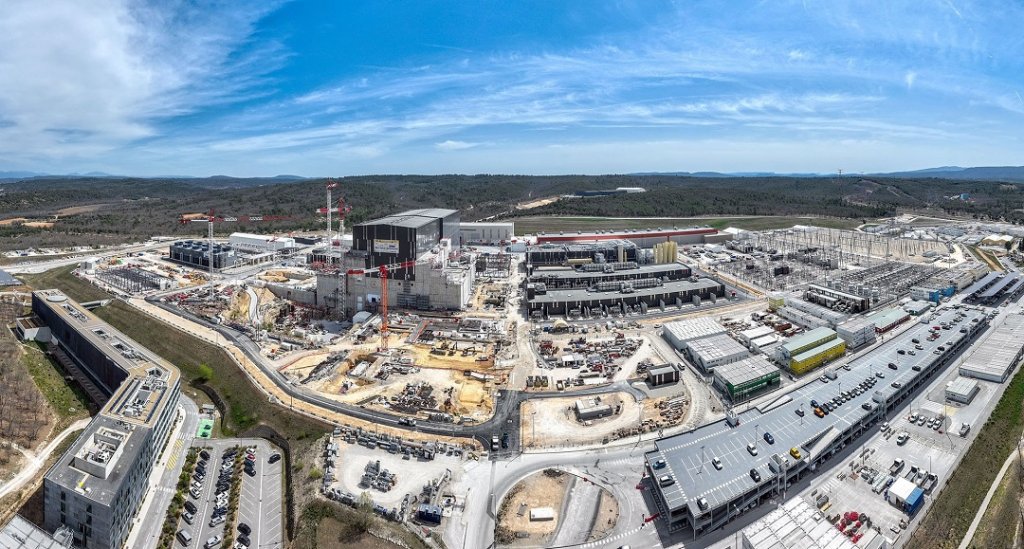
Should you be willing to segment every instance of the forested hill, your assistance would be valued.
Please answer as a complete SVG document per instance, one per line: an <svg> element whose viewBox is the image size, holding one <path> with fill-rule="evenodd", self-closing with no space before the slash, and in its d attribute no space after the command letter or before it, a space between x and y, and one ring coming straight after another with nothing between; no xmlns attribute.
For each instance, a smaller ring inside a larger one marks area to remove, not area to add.
<svg viewBox="0 0 1024 549"><path fill-rule="evenodd" d="M353 209L347 221L358 222L409 208L443 207L461 210L463 220L515 217L517 204L541 198L572 194L580 190L607 189L623 186L646 188L645 193L604 197L563 199L528 211L530 215L588 215L614 217L725 215L817 215L857 218L880 217L903 211L947 213L1024 222L1024 186L1006 183L917 178L694 177L659 175L557 176L455 175L430 176L383 175L340 178L340 191ZM24 218L34 220L50 218L53 228L29 227L18 221L0 226L3 248L126 240L161 234L200 235L203 228L198 224L180 225L175 222L182 213L208 212L211 208L226 215L282 215L294 218L262 229L306 229L320 227L320 216L313 212L327 203L323 179L309 179L283 182L273 178L240 181L181 178L35 178L0 185L0 219ZM218 231L261 230L254 226L226 223ZM958 199L961 193L969 193L969 200Z"/></svg>

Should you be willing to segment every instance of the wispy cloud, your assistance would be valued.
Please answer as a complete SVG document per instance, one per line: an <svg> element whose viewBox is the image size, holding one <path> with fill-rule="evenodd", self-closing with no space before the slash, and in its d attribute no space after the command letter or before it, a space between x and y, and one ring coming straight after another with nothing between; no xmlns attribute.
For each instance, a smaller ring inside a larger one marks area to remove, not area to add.
<svg viewBox="0 0 1024 549"><path fill-rule="evenodd" d="M473 148L481 145L481 143L477 143L455 140L447 140L435 144L435 148L442 151L458 151Z"/></svg>

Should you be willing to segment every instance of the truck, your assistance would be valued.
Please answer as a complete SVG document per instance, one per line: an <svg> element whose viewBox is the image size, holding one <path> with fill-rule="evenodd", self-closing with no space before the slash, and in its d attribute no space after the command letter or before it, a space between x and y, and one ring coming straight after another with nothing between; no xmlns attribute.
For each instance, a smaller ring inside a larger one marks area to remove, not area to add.
<svg viewBox="0 0 1024 549"><path fill-rule="evenodd" d="M497 451L499 447L500 443L499 437L496 435L492 435L491 440L491 450L493 451Z"/></svg>
<svg viewBox="0 0 1024 549"><path fill-rule="evenodd" d="M896 458L890 468L890 474L894 475L898 473L905 465L905 461L900 458Z"/></svg>

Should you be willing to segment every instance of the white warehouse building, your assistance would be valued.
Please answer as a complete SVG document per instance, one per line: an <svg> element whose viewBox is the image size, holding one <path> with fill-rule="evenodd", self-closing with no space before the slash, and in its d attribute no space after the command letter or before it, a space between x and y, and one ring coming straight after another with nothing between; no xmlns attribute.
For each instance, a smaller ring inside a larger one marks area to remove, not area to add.
<svg viewBox="0 0 1024 549"><path fill-rule="evenodd" d="M254 253L276 252L291 248L295 248L296 244L294 239L290 237L281 237L270 235L263 235L237 232L230 235L229 240L230 246L239 251Z"/></svg>
<svg viewBox="0 0 1024 549"><path fill-rule="evenodd" d="M472 244L497 244L510 242L514 237L514 223L510 222L459 222L459 244L465 245Z"/></svg>

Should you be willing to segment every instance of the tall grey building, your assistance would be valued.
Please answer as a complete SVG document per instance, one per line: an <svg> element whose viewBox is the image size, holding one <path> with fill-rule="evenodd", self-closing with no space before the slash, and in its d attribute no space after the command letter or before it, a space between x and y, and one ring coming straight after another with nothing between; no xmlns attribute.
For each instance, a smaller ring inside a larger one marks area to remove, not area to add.
<svg viewBox="0 0 1024 549"><path fill-rule="evenodd" d="M134 518L147 491L149 478L174 422L180 391L180 375L176 368L107 324L57 289L33 292L33 311L50 329L50 337L61 357L86 386L107 398L105 405L80 436L44 476L44 527L52 533L64 525L71 530L75 546L87 549L124 547Z"/></svg>

